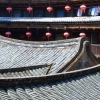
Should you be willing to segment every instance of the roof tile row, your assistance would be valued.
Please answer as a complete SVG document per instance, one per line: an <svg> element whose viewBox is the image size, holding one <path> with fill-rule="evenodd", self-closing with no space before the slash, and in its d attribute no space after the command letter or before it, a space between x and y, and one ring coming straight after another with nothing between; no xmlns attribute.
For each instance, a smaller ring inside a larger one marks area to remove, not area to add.
<svg viewBox="0 0 100 100"><path fill-rule="evenodd" d="M54 23L59 22L73 22L71 23L76 22L91 22L92 20L92 22L96 21L100 21L100 16L94 16L92 17L64 17L56 18L52 17L52 18L47 17L49 18L45 17L0 17L0 22L44 22L42 23L47 22L56 22Z"/></svg>

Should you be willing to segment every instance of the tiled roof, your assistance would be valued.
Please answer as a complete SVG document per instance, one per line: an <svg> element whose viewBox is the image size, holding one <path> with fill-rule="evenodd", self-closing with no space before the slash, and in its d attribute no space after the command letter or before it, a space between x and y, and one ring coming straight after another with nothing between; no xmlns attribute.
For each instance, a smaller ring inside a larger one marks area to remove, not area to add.
<svg viewBox="0 0 100 100"><path fill-rule="evenodd" d="M55 23L60 22L61 23L66 22L70 23L79 22L79 23L84 22L88 22L86 23L91 22L96 22L94 21L99 22L100 20L100 16L95 16L93 17L68 17L54 18L55 17L50 18L44 17L0 17L0 22L36 22L45 23L45 22L49 23L54 22Z"/></svg>
<svg viewBox="0 0 100 100"><path fill-rule="evenodd" d="M74 63L73 56L76 56L73 52L74 50L75 54L77 52L79 47L82 48L80 41L87 42L86 38L81 38L71 39L59 41L41 42L35 42L16 40L0 36L0 69L1 67L0 74L0 100L100 100L100 65L98 65L91 67L73 71L60 73L54 73L50 75L44 75L45 70L47 72L49 66L43 65L36 67L38 66L31 66L31 65L36 64L40 62L56 62L53 66L52 71L54 70L58 70L57 68L61 66L66 62L71 59ZM17 68L21 66L22 65L26 68L25 69ZM30 65L31 67L25 67L26 65ZM8 70L6 69L4 68L8 68Z"/></svg>
<svg viewBox="0 0 100 100"><path fill-rule="evenodd" d="M65 40L61 42L58 41L58 44L57 42L53 43L51 42L45 43L45 42L41 44L41 42L33 42L33 44L27 43L22 42L24 41L15 41L12 39L9 40L2 38L2 35L0 38L0 69L11 68L25 67L30 66L46 64L51 64L53 63L52 67L49 72L50 73L55 73L62 69L66 64L67 63L73 58L74 58L74 56L78 53L80 45L81 38L73 39L69 41L67 39L67 41Z"/></svg>
<svg viewBox="0 0 100 100"><path fill-rule="evenodd" d="M37 79L30 77L28 81L27 79L29 78L23 79L25 78L16 79L12 79L14 80L8 79L5 81L4 82L1 78L0 82L1 83L3 83L3 86L6 82L6 87L2 87L0 83L0 85L0 100L100 100L100 71L98 72L91 72L91 73L87 75L83 75L75 78L65 78L70 74L67 73L56 74L56 78L55 75L51 75L45 76L40 77ZM73 72L72 73L73 76L76 74L77 70L76 72ZM99 67L96 67L99 71L100 67L100 66L97 66ZM44 84L42 84L40 80L41 78L43 83L44 81ZM89 69L92 70L94 70L94 68ZM90 70L84 70L87 72ZM62 78L64 80L61 80L61 76ZM39 84L34 84L36 82ZM80 72L82 72L83 71L78 71ZM70 73L71 75L71 72L69 72ZM57 78L58 80L55 79ZM16 80L16 84L15 81L15 80ZM46 81L48 80L49 82ZM27 84L24 83L26 82ZM53 79L53 83L52 81Z"/></svg>

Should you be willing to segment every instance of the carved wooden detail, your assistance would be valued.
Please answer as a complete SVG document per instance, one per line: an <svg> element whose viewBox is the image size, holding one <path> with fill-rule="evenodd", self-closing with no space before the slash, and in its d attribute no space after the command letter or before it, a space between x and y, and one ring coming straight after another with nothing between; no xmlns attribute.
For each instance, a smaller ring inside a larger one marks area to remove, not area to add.
<svg viewBox="0 0 100 100"><path fill-rule="evenodd" d="M49 0L0 0L0 3L13 3L11 4L16 3L29 3L36 4L34 3L38 4L37 3L39 4L44 3L49 4ZM67 0L50 0L51 4L59 4L63 3L66 4L67 2ZM84 0L84 3L88 5L88 4L92 3L93 4L97 4L95 3L99 4L100 2L100 0ZM70 5L77 4L83 3L83 0L68 0L68 3L72 4Z"/></svg>
<svg viewBox="0 0 100 100"><path fill-rule="evenodd" d="M46 24L42 24L30 23L19 23L21 24L17 23L10 23L9 25L6 23L0 23L0 28L9 28L7 27L12 28L28 28L26 27L33 28L47 28L48 26L52 29L57 29L55 30L60 29L64 29L65 25L66 27L66 29L100 29L100 25L94 25L96 24L92 25L84 25L86 24L82 25L77 25L71 24L73 25L58 24L48 24L50 25Z"/></svg>

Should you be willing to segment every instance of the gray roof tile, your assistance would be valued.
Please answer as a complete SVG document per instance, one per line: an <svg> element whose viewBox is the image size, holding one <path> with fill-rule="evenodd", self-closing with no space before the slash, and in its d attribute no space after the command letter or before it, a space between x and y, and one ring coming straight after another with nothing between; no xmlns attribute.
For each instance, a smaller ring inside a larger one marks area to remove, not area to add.
<svg viewBox="0 0 100 100"><path fill-rule="evenodd" d="M32 42L33 44L21 42L19 42L15 40L16 42L13 41L13 39L9 40L8 40L5 38L1 36L0 39L0 53L1 51L0 56L1 56L0 61L0 69L13 68L25 67L30 66L46 64L47 62L47 64L51 64L53 63L51 70L50 68L50 73L55 73L57 72L65 66L78 52L80 45L81 38L74 39L67 41L69 40L65 40L61 42L62 41L58 41L58 43L54 42L56 43L50 43L53 41L46 43L46 42L42 44L39 43L41 42ZM49 53L48 51L49 49Z"/></svg>
<svg viewBox="0 0 100 100"><path fill-rule="evenodd" d="M92 21L92 22L96 21L100 21L100 16L93 16L91 17L67 17L55 18L51 17L53 18L41 17L0 17L0 22L43 22L41 23L50 22L56 22L54 23L59 22L72 22L70 23L79 22L88 22Z"/></svg>

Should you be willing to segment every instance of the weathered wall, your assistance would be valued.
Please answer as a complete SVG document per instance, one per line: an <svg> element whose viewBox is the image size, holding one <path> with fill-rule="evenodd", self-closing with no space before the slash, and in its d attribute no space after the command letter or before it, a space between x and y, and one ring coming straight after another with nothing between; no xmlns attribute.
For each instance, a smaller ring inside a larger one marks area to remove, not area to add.
<svg viewBox="0 0 100 100"><path fill-rule="evenodd" d="M74 68L74 70L81 69L89 67L92 67L94 64L90 59L87 54L86 51L85 51L80 59Z"/></svg>

